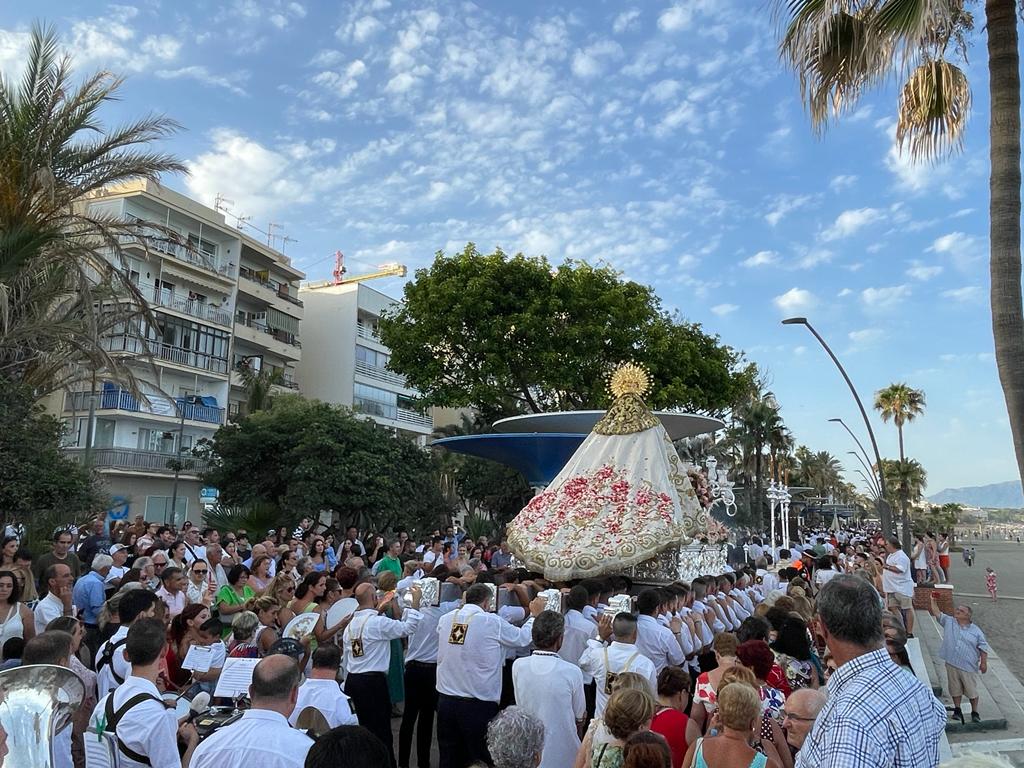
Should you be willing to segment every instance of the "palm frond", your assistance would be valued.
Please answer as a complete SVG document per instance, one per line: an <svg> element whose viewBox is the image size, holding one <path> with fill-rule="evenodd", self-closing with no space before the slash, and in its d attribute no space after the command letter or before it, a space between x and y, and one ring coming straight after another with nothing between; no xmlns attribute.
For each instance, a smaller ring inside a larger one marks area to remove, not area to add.
<svg viewBox="0 0 1024 768"><path fill-rule="evenodd" d="M963 137L971 106L971 90L966 74L958 67L944 60L925 61L914 71L903 87L900 97L896 137L900 150L905 146L914 160L933 160L962 148Z"/></svg>

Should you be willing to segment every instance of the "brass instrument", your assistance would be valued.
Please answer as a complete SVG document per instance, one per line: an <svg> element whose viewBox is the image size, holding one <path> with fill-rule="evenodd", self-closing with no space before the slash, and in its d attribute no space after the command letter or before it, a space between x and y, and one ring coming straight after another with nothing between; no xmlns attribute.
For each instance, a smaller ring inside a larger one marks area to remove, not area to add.
<svg viewBox="0 0 1024 768"><path fill-rule="evenodd" d="M64 667L53 665L30 665L13 668L0 673L0 688L3 692L3 700L0 704L0 723L7 734L8 753L3 762L4 768L52 768L59 764L54 758L53 749L55 736L66 728L71 729L73 715L82 703L85 693L84 684L77 674Z"/></svg>

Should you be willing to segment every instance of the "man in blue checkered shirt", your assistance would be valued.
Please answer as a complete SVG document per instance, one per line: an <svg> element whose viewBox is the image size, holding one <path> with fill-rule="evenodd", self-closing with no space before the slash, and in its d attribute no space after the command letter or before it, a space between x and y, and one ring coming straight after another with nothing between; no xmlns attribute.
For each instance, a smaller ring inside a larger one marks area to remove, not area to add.
<svg viewBox="0 0 1024 768"><path fill-rule="evenodd" d="M947 720L945 708L917 678L892 662L885 648L879 596L870 583L856 576L840 575L830 580L819 593L817 607L822 632L837 666L827 685L827 701L797 757L796 768L936 768L939 762L939 740Z"/></svg>

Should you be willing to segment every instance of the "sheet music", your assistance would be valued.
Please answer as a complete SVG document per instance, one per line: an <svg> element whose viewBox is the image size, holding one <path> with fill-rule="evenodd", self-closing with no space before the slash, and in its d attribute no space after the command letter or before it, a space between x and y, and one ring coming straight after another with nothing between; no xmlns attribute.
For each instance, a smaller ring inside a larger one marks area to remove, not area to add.
<svg viewBox="0 0 1024 768"><path fill-rule="evenodd" d="M247 695L255 667L260 659L252 658L227 658L214 691L214 697L222 697L233 698L238 696Z"/></svg>
<svg viewBox="0 0 1024 768"><path fill-rule="evenodd" d="M208 646L191 645L187 654L181 665L182 669L187 669L200 673L209 671L212 658L212 648Z"/></svg>

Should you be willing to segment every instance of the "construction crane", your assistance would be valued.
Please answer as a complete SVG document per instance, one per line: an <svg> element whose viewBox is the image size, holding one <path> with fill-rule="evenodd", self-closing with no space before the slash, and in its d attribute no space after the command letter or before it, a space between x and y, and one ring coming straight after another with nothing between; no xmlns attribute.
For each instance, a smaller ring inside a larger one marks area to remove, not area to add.
<svg viewBox="0 0 1024 768"><path fill-rule="evenodd" d="M405 277L407 273L407 266L395 262L380 264L377 271L351 277L345 277L347 270L344 261L344 255L340 250L335 252L335 267L333 271L333 280L306 283L305 288L314 289L360 282L385 277Z"/></svg>

